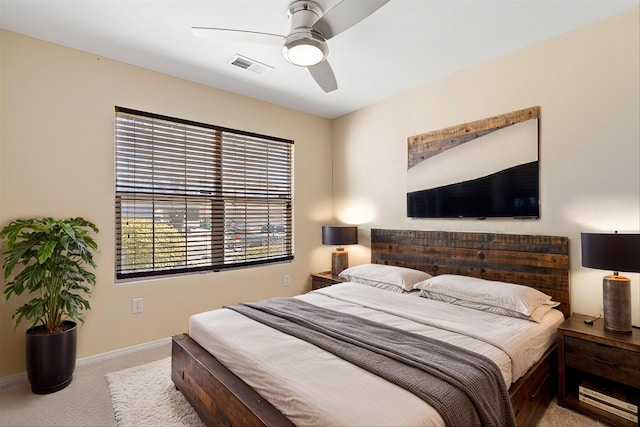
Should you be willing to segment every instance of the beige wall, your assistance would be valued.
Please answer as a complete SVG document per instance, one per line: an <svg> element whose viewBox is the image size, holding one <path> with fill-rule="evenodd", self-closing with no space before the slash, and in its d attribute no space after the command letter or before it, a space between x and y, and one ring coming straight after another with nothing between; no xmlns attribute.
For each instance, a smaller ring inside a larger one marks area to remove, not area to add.
<svg viewBox="0 0 640 427"><path fill-rule="evenodd" d="M343 117L334 121L334 204L337 218L362 224L367 232L371 227L501 232L525 234L543 234L569 236L570 241L572 307L574 312L598 315L602 307L601 278L608 272L581 268L580 231L640 231L640 82L639 10L636 9L473 68ZM407 137L532 106L541 106L540 138L541 190L541 218L537 220L410 220L406 218ZM632 280L633 320L640 326L639 274L627 274ZM369 259L365 241L351 257L359 263Z"/></svg>
<svg viewBox="0 0 640 427"><path fill-rule="evenodd" d="M18 217L39 216L82 216L96 223L100 228L97 285L90 301L92 308L79 332L78 358L85 357L155 340L186 331L188 315L242 300L254 300L277 295L289 296L310 290L310 272L328 269L329 249L320 245L320 225L331 220L331 121L268 104L85 53L0 30L0 225ZM294 181L295 261L271 266L118 285L114 284L114 109L116 105L295 140L294 153ZM0 301L0 377L24 371L24 323L14 332L11 315L21 300L13 299L8 302ZM144 297L144 313L131 315L131 299L135 297ZM291 274L291 286L283 287L284 274Z"/></svg>
<svg viewBox="0 0 640 427"><path fill-rule="evenodd" d="M639 14L638 9L465 71L336 120L332 122L77 51L0 31L0 225L20 216L83 216L97 223L101 230L98 281L84 325L80 329L78 357L85 357L185 332L188 315L237 301L300 293L309 289L309 272L328 269L329 249L320 246L319 227L334 215L340 220L361 225L361 245L349 249L351 265L369 260L366 238L371 227L456 230L565 235L571 239L572 303L575 312L597 314L601 307L601 272L580 267L579 231L589 230L636 230L640 229ZM295 201L296 261L287 264L114 286L113 107L116 105L217 124L295 140ZM536 221L490 220L407 220L405 210L407 136L536 105L541 105L541 219ZM0 302L0 377L24 370L23 326L14 331L10 316L19 301ZM635 324L640 324L639 276L632 273ZM145 298L144 314L131 315L131 298ZM291 274L292 286L282 287L283 274Z"/></svg>

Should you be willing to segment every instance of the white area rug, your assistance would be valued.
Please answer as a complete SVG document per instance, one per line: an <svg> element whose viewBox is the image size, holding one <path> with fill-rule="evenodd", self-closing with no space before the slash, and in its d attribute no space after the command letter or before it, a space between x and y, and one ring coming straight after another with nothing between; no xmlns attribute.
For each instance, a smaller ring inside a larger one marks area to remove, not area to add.
<svg viewBox="0 0 640 427"><path fill-rule="evenodd" d="M184 398L180 392L176 390L171 378L171 371L170 357L155 362L111 373L106 376L109 386L116 419L119 427L160 426L182 426L197 427L204 425L188 402ZM601 427L603 424L577 413L558 406L555 399L550 405L537 427Z"/></svg>
<svg viewBox="0 0 640 427"><path fill-rule="evenodd" d="M204 425L196 413L180 392L175 387L171 379L171 361L169 357L155 362L107 374L106 377L109 387L116 420L119 427L159 426L184 426L195 427Z"/></svg>

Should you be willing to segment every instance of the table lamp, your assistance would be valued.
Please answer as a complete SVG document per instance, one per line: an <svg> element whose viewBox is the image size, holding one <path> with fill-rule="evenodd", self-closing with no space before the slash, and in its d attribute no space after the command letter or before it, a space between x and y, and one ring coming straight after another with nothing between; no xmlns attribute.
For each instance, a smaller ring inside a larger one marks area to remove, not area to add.
<svg viewBox="0 0 640 427"><path fill-rule="evenodd" d="M619 271L630 272L640 272L640 234L605 233L581 233L582 266L597 269L612 270L614 274L603 277L603 294L604 328L609 331L621 333L628 333L632 332L631 309L631 301L630 280L626 277L619 275Z"/></svg>
<svg viewBox="0 0 640 427"><path fill-rule="evenodd" d="M332 262L331 273L334 275L338 275L348 267L348 252L344 250L343 245L349 245L358 243L356 226L322 226L322 244L327 245L337 245L336 250L332 252Z"/></svg>

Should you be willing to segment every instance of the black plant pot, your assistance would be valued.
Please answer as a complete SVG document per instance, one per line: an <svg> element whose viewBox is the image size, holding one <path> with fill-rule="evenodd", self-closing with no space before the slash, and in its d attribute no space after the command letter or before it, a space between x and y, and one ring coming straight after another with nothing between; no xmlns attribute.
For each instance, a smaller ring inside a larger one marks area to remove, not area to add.
<svg viewBox="0 0 640 427"><path fill-rule="evenodd" d="M38 326L29 329L26 333L26 353L27 373L33 394L49 394L63 389L71 383L76 361L77 333L77 324L72 321L63 321L64 325L68 325L69 329L59 333L47 335L37 333L44 327Z"/></svg>

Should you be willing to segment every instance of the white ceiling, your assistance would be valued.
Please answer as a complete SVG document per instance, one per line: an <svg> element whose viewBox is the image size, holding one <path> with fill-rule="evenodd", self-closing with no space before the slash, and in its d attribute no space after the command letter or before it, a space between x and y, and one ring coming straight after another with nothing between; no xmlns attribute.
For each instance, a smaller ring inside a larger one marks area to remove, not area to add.
<svg viewBox="0 0 640 427"><path fill-rule="evenodd" d="M329 61L337 78L338 90L327 94L320 89L306 70L290 64L283 58L279 47L193 37L191 26L213 26L285 34L290 29L286 13L290 0L0 0L0 27L12 31L254 98L328 118L335 118L406 91L640 5L640 0L393 0L357 25L329 40ZM261 75L230 65L229 61L236 53L272 66L273 70ZM315 0L325 11L338 4L340 0Z"/></svg>

